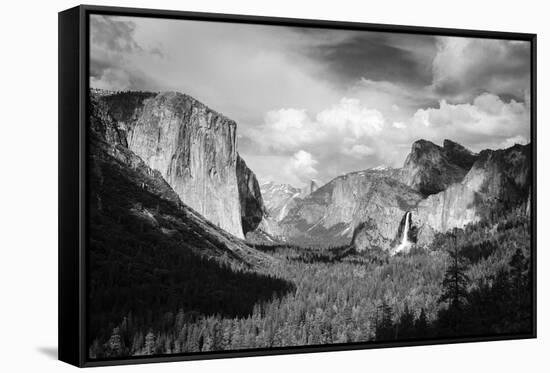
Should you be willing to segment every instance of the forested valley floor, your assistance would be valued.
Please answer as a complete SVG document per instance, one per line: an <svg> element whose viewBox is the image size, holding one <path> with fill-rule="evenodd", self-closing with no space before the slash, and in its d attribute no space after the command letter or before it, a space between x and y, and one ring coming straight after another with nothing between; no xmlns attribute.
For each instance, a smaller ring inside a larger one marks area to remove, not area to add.
<svg viewBox="0 0 550 373"><path fill-rule="evenodd" d="M190 254L181 254L174 246L163 254L163 261L156 260L154 271L150 268L148 248L141 243L139 251L121 248L97 248L91 257L94 268L95 305L91 310L89 358L112 358L128 356L345 343L487 335L501 335L531 332L532 278L530 237L531 233L530 219L518 210L511 210L506 214L437 236L430 247L413 249L410 253L390 257L384 252L357 253L350 247L322 249L281 246L255 246L279 260L263 273L236 271ZM102 229L108 225L107 216L96 217L96 225ZM142 243L144 238L138 235L133 239ZM107 232L118 236L122 232Z"/></svg>

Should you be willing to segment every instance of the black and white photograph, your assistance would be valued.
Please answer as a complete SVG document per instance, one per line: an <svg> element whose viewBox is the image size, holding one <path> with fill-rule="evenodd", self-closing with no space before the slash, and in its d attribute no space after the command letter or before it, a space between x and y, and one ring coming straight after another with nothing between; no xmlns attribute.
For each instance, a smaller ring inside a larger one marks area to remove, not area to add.
<svg viewBox="0 0 550 373"><path fill-rule="evenodd" d="M91 14L89 21L89 212L87 358L97 359L340 344L527 334L533 333L531 243L532 154L531 143L531 44L525 41L304 27L294 27Z"/></svg>
<svg viewBox="0 0 550 373"><path fill-rule="evenodd" d="M546 321L550 285L549 248L550 174L550 115L544 104L549 101L550 27L542 2L403 0L318 2L290 0L96 0L90 5L67 0L50 1L6 2L0 29L2 41L2 82L0 284L3 305L0 320L0 372L71 372L80 368L107 369L117 372L256 373L394 373L535 373L550 365L550 322Z"/></svg>

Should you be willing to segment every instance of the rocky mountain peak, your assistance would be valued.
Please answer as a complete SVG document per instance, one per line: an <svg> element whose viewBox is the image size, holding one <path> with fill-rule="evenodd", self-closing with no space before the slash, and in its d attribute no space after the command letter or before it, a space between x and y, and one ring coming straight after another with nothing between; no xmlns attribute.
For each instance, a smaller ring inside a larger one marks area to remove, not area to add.
<svg viewBox="0 0 550 373"><path fill-rule="evenodd" d="M437 145L429 141L421 139L413 143L410 154L408 156L401 171L400 180L411 187L425 195L429 195L437 193L445 189L452 184L462 180L474 162L477 156L459 144L446 139L443 147Z"/></svg>
<svg viewBox="0 0 550 373"><path fill-rule="evenodd" d="M305 197L313 193L317 190L319 189L319 183L317 180L313 179L311 179L307 185L303 188L302 188L300 193L300 197Z"/></svg>
<svg viewBox="0 0 550 373"><path fill-rule="evenodd" d="M452 163L456 164L464 169L469 170L477 159L479 154L474 153L460 144L450 140L445 139L443 143L443 148L446 155Z"/></svg>

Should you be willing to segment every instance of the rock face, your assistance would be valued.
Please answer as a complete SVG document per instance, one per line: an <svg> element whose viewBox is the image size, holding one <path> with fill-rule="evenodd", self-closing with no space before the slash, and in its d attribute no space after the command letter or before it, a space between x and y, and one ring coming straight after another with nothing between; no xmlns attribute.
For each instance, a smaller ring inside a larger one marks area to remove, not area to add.
<svg viewBox="0 0 550 373"><path fill-rule="evenodd" d="M107 115L92 102L90 146L89 151L91 180L90 195L91 213L100 212L104 209L116 210L118 214L128 216L128 219L138 220L143 229L155 230L166 236L166 242L159 243L159 248L163 244L176 245L181 248L191 250L197 254L225 263L229 262L238 267L247 268L263 268L273 262L273 258L248 246L244 242L216 226L182 202L179 196L165 180L160 171L152 169L137 155L120 143L114 143L104 134L116 132L116 121L112 120L104 121Z"/></svg>
<svg viewBox="0 0 550 373"><path fill-rule="evenodd" d="M110 116L116 123L117 130L121 136L121 143L127 147L128 145L127 141L131 136L136 123L140 116L141 116L145 100L154 97L157 93L147 92L137 92L131 91L129 92L113 92L110 94L104 94L98 97L98 103L102 106L102 110Z"/></svg>
<svg viewBox="0 0 550 373"><path fill-rule="evenodd" d="M184 203L192 207L216 225L238 237L243 238L238 187L236 174L237 152L235 147L236 123L213 111L188 95L170 92L160 94L151 99L145 101L142 114L137 121L128 142L129 149L139 156L152 168L160 171L165 179L180 197Z"/></svg>
<svg viewBox="0 0 550 373"><path fill-rule="evenodd" d="M211 109L188 95L170 92L156 94L144 92L122 92L117 94L96 96L95 98L106 120L114 120L116 131L108 134L108 141L126 146L145 161L148 166L161 172L162 176L176 192L183 202L223 229L240 238L258 225L265 211L255 176L243 161L239 164L239 157L236 148L236 123Z"/></svg>
<svg viewBox="0 0 550 373"><path fill-rule="evenodd" d="M316 180L312 179L307 186L301 189L300 195L302 198L305 197L319 189L319 184Z"/></svg>
<svg viewBox="0 0 550 373"><path fill-rule="evenodd" d="M419 222L419 242L425 244L430 241L434 232L443 232L456 227L460 228L490 215L524 203L529 197L531 174L530 145L516 145L510 148L501 150L486 150L482 151L470 170L461 182L452 185L442 192L432 195L421 201L413 212Z"/></svg>
<svg viewBox="0 0 550 373"><path fill-rule="evenodd" d="M89 98L91 99L90 116L90 128L97 136L111 144L127 146L126 138L126 134L118 125L109 113L109 109L103 100L99 99L99 97L93 95Z"/></svg>
<svg viewBox="0 0 550 373"><path fill-rule="evenodd" d="M237 166L236 170L239 196L241 213L241 217L243 232L245 236L249 232L254 231L259 225L266 213L259 184L255 175L247 166L244 160L238 155L237 158Z"/></svg>
<svg viewBox="0 0 550 373"><path fill-rule="evenodd" d="M336 178L307 197L291 199L293 204L284 218L277 223L275 230L281 238L291 243L329 246L350 243L359 251L378 248L385 250L393 250L402 241L406 215L409 211L410 227L407 240L422 245L429 244L437 232L443 232L456 227L460 228L511 207L527 204L531 179L530 146L517 145L508 149L492 151L488 149L476 155L455 142L446 140L443 147L422 140L415 143L403 169L386 169L380 168L351 173ZM404 174L414 177L403 179ZM409 186L401 181L409 181Z"/></svg>
<svg viewBox="0 0 550 373"><path fill-rule="evenodd" d="M425 195L430 195L443 191L449 186L462 180L478 156L460 145L449 140L445 140L443 148L426 140L419 140L412 144L411 152L408 156L401 171L400 178L402 182Z"/></svg>
<svg viewBox="0 0 550 373"><path fill-rule="evenodd" d="M469 170L478 158L478 155L461 145L457 143L447 139L445 139L443 143L443 149L444 153L449 160L453 163L466 170Z"/></svg>
<svg viewBox="0 0 550 373"><path fill-rule="evenodd" d="M394 178L394 170L370 170L347 174L336 178L303 199L298 200L296 205L279 224L282 233L289 242L300 244L316 244L324 246L349 244L350 240L361 232L365 246L377 247L388 250L395 238L402 216L411 209L422 199L422 195Z"/></svg>

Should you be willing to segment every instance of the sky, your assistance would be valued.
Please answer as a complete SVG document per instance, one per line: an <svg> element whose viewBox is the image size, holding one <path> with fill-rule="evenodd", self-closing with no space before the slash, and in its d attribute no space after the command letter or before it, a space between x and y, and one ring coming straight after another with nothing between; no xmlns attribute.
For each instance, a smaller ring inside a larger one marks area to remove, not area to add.
<svg viewBox="0 0 550 373"><path fill-rule="evenodd" d="M92 87L115 90L174 91L188 94L237 123L238 151L262 183L272 181L302 187L312 178L324 183L342 174L374 167L401 167L414 141L425 139L441 145L444 139L456 141L476 152L488 148L494 149L530 142L530 46L528 42L343 30L338 30L129 17L119 17L92 15L90 22L90 82Z"/></svg>

